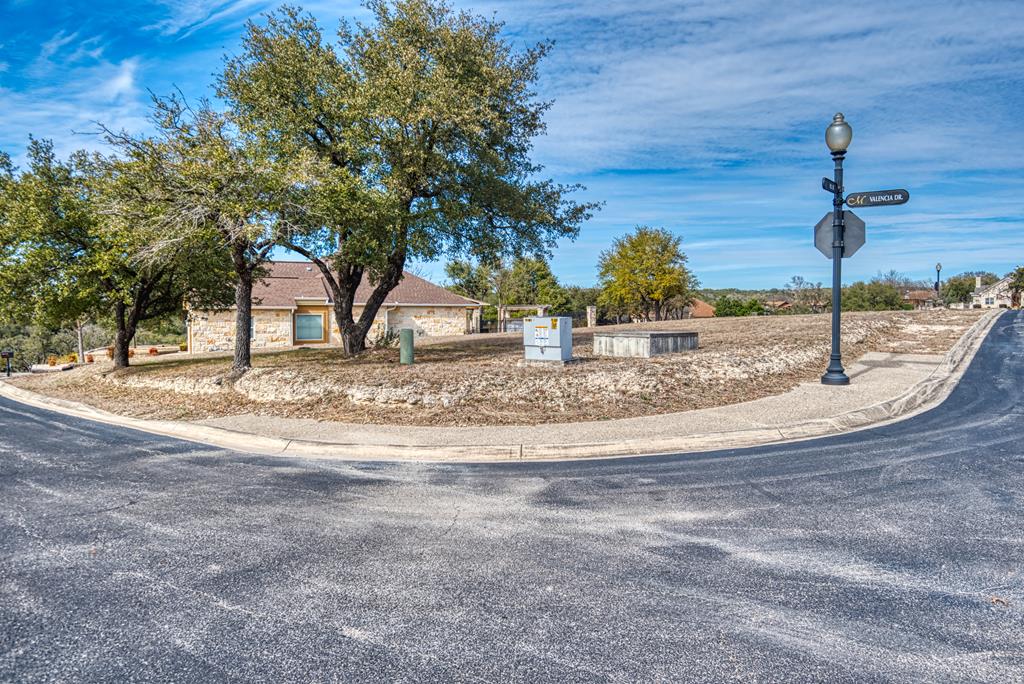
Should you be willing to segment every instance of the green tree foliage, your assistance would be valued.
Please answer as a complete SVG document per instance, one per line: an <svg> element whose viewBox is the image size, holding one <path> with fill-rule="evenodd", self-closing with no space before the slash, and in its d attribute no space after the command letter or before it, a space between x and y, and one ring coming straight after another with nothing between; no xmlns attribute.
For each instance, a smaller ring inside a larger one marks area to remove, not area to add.
<svg viewBox="0 0 1024 684"><path fill-rule="evenodd" d="M210 300L220 292L217 264L211 261L209 241L184 241L158 263L139 258L156 236L131 223L117 218L104 211L111 197L137 192L142 182L136 167L77 152L67 162L57 159L50 143L32 140L28 152L28 169L7 181L3 205L4 227L0 249L6 256L0 267L0 282L11 295L0 301L3 321L30 321L44 328L66 327L75 320L109 320L115 329L115 366L128 366L128 348L141 322L180 312L185 294Z"/></svg>
<svg viewBox="0 0 1024 684"><path fill-rule="evenodd" d="M455 292L496 306L526 304L548 305L553 313L566 313L574 311L573 304L566 289L562 287L544 259L523 257L515 260L509 268L499 263L474 264L465 260L456 260L448 263L446 269L449 285Z"/></svg>
<svg viewBox="0 0 1024 684"><path fill-rule="evenodd" d="M546 260L535 258L520 258L513 262L504 283L505 297L504 304L548 304L550 313L571 313L570 300L565 290L559 283Z"/></svg>
<svg viewBox="0 0 1024 684"><path fill-rule="evenodd" d="M681 248L681 238L663 229L638 226L633 233L615 240L611 248L599 255L599 283L602 289L600 302L611 310L624 310L641 317L662 320L666 302L673 299L685 304L689 303L698 284L695 278L686 267L686 257Z"/></svg>
<svg viewBox="0 0 1024 684"><path fill-rule="evenodd" d="M445 269L449 288L455 292L469 298L494 304L496 303L497 282L501 279L497 273L503 270L501 265L491 265L485 264L475 265L469 260L454 260L447 263Z"/></svg>
<svg viewBox="0 0 1024 684"><path fill-rule="evenodd" d="M236 317L233 369L238 374L251 368L250 330L253 285L262 274L278 235L288 227L285 218L294 214L294 210L281 211L293 197L292 185L301 178L300 162L292 165L269 158L253 136L240 133L227 115L217 112L204 102L195 110L176 97L154 99L153 120L157 134L153 137L133 137L123 133L107 132L107 141L137 168L144 182L137 184L139 189L111 204L110 212L151 230L155 239L147 251L147 258L159 261L179 248L183 241L211 238L221 258L232 267Z"/></svg>
<svg viewBox="0 0 1024 684"><path fill-rule="evenodd" d="M601 312L599 302L601 288L597 287L571 286L565 286L564 290L569 302L569 310L573 312L585 312L588 306L597 306L599 316Z"/></svg>
<svg viewBox="0 0 1024 684"><path fill-rule="evenodd" d="M1015 307L1021 306L1022 293L1024 293L1024 266L1018 266L1015 270L1008 274L1009 280L1008 286L1011 293L1011 305Z"/></svg>
<svg viewBox="0 0 1024 684"><path fill-rule="evenodd" d="M888 282L874 281L867 283L859 281L844 288L842 294L842 311L875 311L908 309L913 307L904 301L902 292L895 286Z"/></svg>
<svg viewBox="0 0 1024 684"><path fill-rule="evenodd" d="M755 315L764 313L764 308L760 301L755 298L744 300L727 296L723 296L717 300L715 306L715 317L733 317Z"/></svg>
<svg viewBox="0 0 1024 684"><path fill-rule="evenodd" d="M453 9L435 0L368 1L371 23L341 24L335 44L330 44L313 18L288 6L268 16L264 24L249 23L238 56L229 60L219 83L219 94L229 102L242 125L278 156L304 156L310 160L303 203L310 212L304 230L293 232L284 244L317 264L333 292L335 314L346 353L359 353L380 306L402 277L406 261L471 256L487 261L509 255L548 253L558 238L573 238L596 205L575 203L566 198L574 189L534 178L539 169L530 159L533 138L544 131L542 115L548 105L533 96L538 64L549 48L545 43L518 53L501 35L500 23ZM353 318L354 293L365 275L374 287L358 319Z"/></svg>
<svg viewBox="0 0 1024 684"><path fill-rule="evenodd" d="M943 301L948 304L960 303L968 305L971 301L971 296L976 288L976 277L981 277L983 286L991 285L1000 279L992 272L971 271L947 278L942 284L941 293Z"/></svg>

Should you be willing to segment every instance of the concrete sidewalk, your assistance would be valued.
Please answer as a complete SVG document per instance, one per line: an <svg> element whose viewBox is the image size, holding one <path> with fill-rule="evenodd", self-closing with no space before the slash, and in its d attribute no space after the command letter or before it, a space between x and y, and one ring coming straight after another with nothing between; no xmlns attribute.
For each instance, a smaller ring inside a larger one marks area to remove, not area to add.
<svg viewBox="0 0 1024 684"><path fill-rule="evenodd" d="M951 391L999 314L995 312L978 320L946 355L929 355L869 353L847 368L852 381L848 387L829 387L813 381L780 395L733 405L693 411L607 421L529 426L466 427L429 427L351 424L250 415L217 418L197 423L143 420L118 416L80 404L46 397L0 383L0 395L69 414L234 449L297 456L375 460L415 459L449 461L477 461L606 457L734 448L815 437L858 429L909 416L938 404Z"/></svg>

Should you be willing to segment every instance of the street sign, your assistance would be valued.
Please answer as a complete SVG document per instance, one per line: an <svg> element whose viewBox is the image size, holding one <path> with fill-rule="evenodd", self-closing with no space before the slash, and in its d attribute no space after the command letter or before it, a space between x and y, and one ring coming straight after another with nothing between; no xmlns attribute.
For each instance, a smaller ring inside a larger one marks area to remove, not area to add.
<svg viewBox="0 0 1024 684"><path fill-rule="evenodd" d="M851 207L865 207L899 205L906 203L909 199L909 192L904 189L895 189L891 190L885 190L855 193L851 193L847 196L846 201L847 205Z"/></svg>
<svg viewBox="0 0 1024 684"><path fill-rule="evenodd" d="M843 258L849 258L864 245L866 240L865 223L851 211L844 211L845 226L843 238L844 247ZM816 248L828 258L832 259L833 221L833 212L828 212L817 224L814 229L814 240Z"/></svg>
<svg viewBox="0 0 1024 684"><path fill-rule="evenodd" d="M822 186L823 190L832 194L836 193L838 189L838 185L832 180L826 177L822 177Z"/></svg>

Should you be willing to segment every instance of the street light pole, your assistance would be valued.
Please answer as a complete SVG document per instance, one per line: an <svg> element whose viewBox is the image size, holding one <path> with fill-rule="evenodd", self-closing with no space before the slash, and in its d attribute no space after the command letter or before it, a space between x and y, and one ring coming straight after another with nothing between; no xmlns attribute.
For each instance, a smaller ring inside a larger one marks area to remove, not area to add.
<svg viewBox="0 0 1024 684"><path fill-rule="evenodd" d="M841 358L841 266L844 250L843 240L845 225L843 206L843 162L847 148L852 138L852 128L846 123L842 113L837 113L826 131L826 141L834 161L833 220L832 260L833 265L832 316L832 332L830 362L825 374L820 378L823 385L847 385L850 381L849 377L845 374Z"/></svg>
<svg viewBox="0 0 1024 684"><path fill-rule="evenodd" d="M935 267L936 271L936 279L935 288L936 294L940 293L941 282L941 278L940 276L942 267L941 263L937 263Z"/></svg>

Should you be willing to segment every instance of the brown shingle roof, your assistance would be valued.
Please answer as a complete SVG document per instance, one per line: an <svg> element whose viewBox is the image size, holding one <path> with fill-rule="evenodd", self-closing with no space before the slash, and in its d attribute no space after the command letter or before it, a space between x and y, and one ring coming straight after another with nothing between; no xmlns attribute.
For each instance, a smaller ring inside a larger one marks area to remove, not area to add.
<svg viewBox="0 0 1024 684"><path fill-rule="evenodd" d="M268 307L295 307L297 299L322 301L329 304L333 302L331 292L319 268L314 263L303 261L277 261L268 263L267 275L253 286L253 305ZM461 296L406 271L398 286L389 293L384 305L478 306L479 302ZM363 305L373 289L365 276L357 291L354 304Z"/></svg>
<svg viewBox="0 0 1024 684"><path fill-rule="evenodd" d="M927 301L936 298L936 293L932 290L915 290L907 292L905 296L905 300L918 301Z"/></svg>
<svg viewBox="0 0 1024 684"><path fill-rule="evenodd" d="M695 298L689 306L690 308L690 316L693 318L705 318L714 317L715 313L715 308L702 300Z"/></svg>

